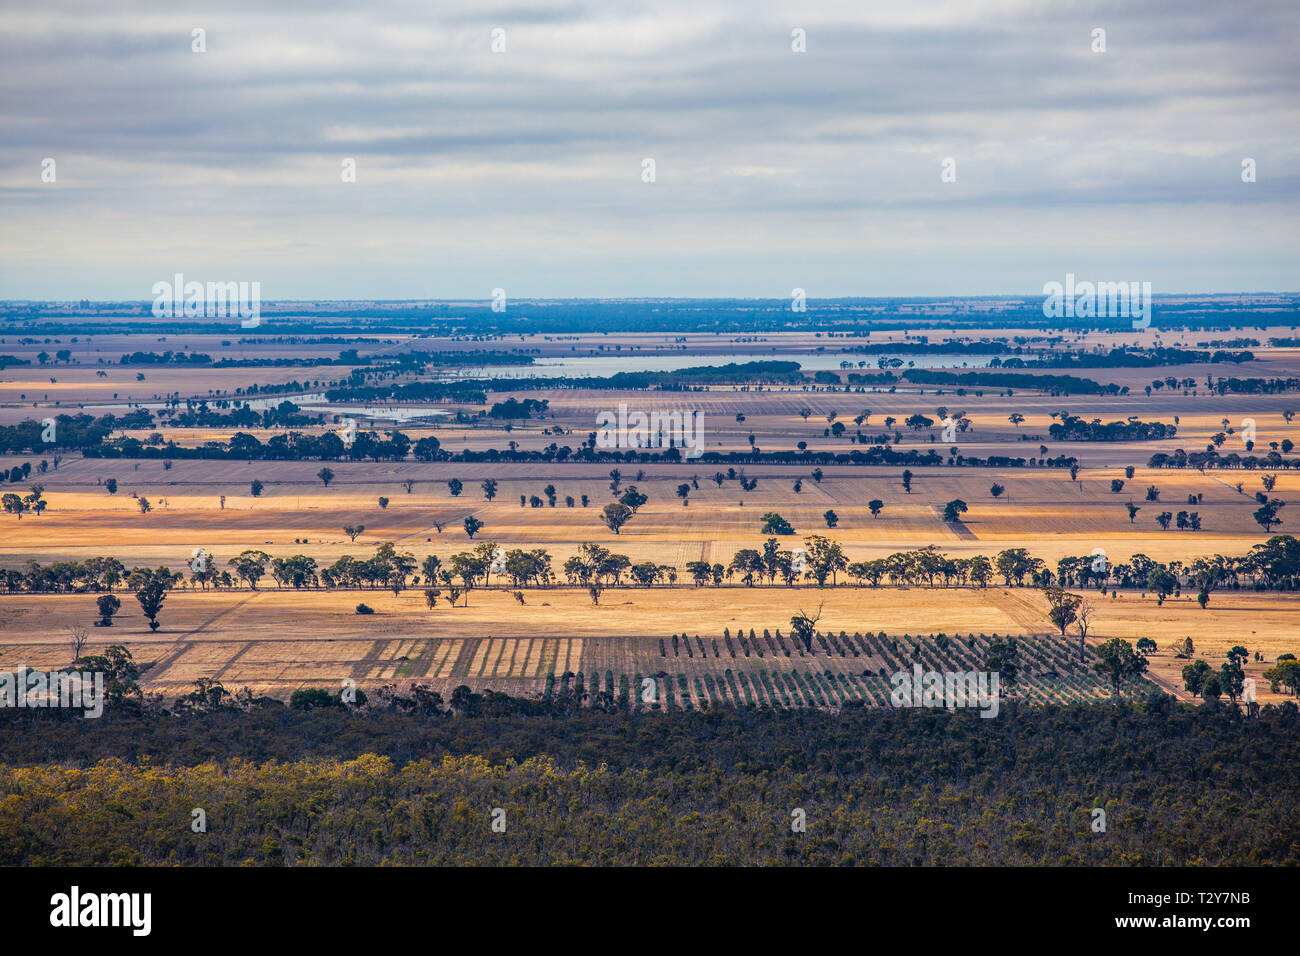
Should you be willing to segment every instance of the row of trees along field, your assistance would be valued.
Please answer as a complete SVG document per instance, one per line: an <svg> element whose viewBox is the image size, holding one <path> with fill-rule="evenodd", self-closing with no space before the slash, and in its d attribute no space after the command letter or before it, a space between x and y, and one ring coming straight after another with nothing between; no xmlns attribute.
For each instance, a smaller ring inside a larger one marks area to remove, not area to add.
<svg viewBox="0 0 1300 956"><path fill-rule="evenodd" d="M178 586L257 589L268 574L281 589L388 589L397 594L407 587L423 587L430 608L443 597L453 607L477 588L512 586L520 603L525 603L524 590L564 585L587 589L596 604L604 588L677 586L680 576L677 567L652 561L636 562L599 544L587 542L557 570L547 549L504 549L489 541L444 559L430 554L422 561L391 543L380 544L372 556L360 559L346 554L324 568L306 554L278 557L249 548L219 567L218 559L199 548L187 581L184 573L165 567L127 569L116 557L102 557L43 565L30 560L22 569L0 569L0 583L7 594L98 593L99 626L109 626L120 605L112 590L123 583L135 594L154 629L167 592ZM857 587L988 587L1000 578L1004 586L1033 586L1051 594L1073 586L1116 598L1121 590L1151 593L1159 602L1195 587L1202 608L1209 604L1212 592L1221 588L1288 591L1300 586L1300 539L1279 534L1237 556L1217 554L1184 561L1159 562L1141 553L1113 565L1098 553L1060 558L1054 570L1023 548L1008 548L991 556L949 557L935 545L851 563L838 542L812 534L798 550L783 549L777 537L770 538L759 548L740 548L728 564L690 561L684 570L693 586L778 586L836 587L848 582Z"/></svg>

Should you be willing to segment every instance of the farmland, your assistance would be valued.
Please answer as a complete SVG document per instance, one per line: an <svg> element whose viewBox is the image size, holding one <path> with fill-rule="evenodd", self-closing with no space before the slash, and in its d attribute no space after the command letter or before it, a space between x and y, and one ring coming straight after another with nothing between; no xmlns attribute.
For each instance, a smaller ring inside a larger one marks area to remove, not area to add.
<svg viewBox="0 0 1300 956"><path fill-rule="evenodd" d="M1300 351L1259 346L1248 365L1071 369L1071 374L1126 386L1128 395L1070 395L999 387L851 386L849 373L874 374L869 355L843 368L819 358L830 346L805 333L770 333L755 344L718 335L528 336L483 343L395 334L356 337L357 348L373 364L414 348L443 354L512 347L540 362L586 361L654 367L658 355L703 366L739 355L809 363L825 371L797 382L709 385L688 392L618 388L510 388L528 366L467 371L490 382L483 402L382 402L320 408L321 423L299 427L179 427L172 412L230 400L239 390L304 381L309 392L346 380L356 369L312 364L345 346L195 335L162 336L143 331L87 337L46 384L26 365L0 374L0 421L150 406L151 425L114 430L110 441L137 440L139 456L9 454L0 463L5 471L34 466L13 487L42 486L43 511L0 516L0 567L14 570L112 556L126 568L163 566L186 575L197 552L219 570L250 549L273 561L307 555L318 569L367 556L385 542L420 563L434 555L443 568L477 546L548 553L552 578L515 588L487 577L451 603L448 584L411 575L397 587L348 588L178 579L153 630L126 591L113 630L91 630L91 644L123 643L143 666L143 690L174 697L205 678L283 699L303 687L432 687L446 696L460 684L542 699L575 688L637 705L649 680L656 706L697 708L754 703L784 707L886 704L884 675L922 659L939 670L979 668L994 636L1016 636L1027 651L1025 700L1091 700L1110 693L1092 664L1077 664L1078 634L1060 635L1030 582L934 587L854 580L842 569L830 581L744 582L729 569L734 554L763 546L766 516L777 513L791 526L782 548L822 535L839 546L849 566L928 547L965 562L1022 548L1050 569L1075 556L1101 556L1112 567L1139 555L1180 570L1213 555L1245 555L1268 537L1255 516L1258 492L1283 502L1300 497L1300 474L1278 450L1300 440L1296 393L1220 394L1203 383L1226 374L1285 378L1300 372ZM1188 577L1160 598L1138 585L1093 591L1087 654L1109 639L1155 641L1147 680L1181 697L1182 640L1211 662L1243 644L1263 702L1283 699L1261 677L1279 654L1294 652L1294 594L1235 580L1200 606ZM20 586L0 595L0 664L50 668L67 664L69 633L94 622L97 587L34 594ZM382 435L398 427L412 441L437 439L438 460L282 460L188 455L243 431L263 444L288 433L336 434L346 419ZM597 413L622 406L641 412L697 412L703 421L700 459L632 454L611 462L556 456L554 448L583 449L597 430ZM624 579L595 597L559 572L589 542L660 570L648 587ZM165 346L238 359L304 359L301 367L143 368L99 360ZM1177 429L1174 437L1129 441L1059 441L1050 430L1068 414L1081 420L1162 422ZM1097 354L1119 346L1196 345L1208 334L1082 332L1053 347ZM1207 448L1275 456L1273 467L1152 468L1152 456ZM868 447L924 457L919 465L845 464L841 458ZM601 516L631 486L646 499L616 532ZM542 415L507 421L484 413L506 399L546 402ZM810 648L792 640L791 617L816 616L817 639ZM728 568L725 579L691 580L691 563ZM1195 529L1155 521L1164 511L1196 514ZM3 346L34 365L40 340L20 346ZM907 351L907 334L895 331L872 341ZM963 357L939 355L929 367L962 370ZM1291 334L1278 326L1252 332L1260 341ZM1144 391L1168 375L1193 384ZM943 513L953 499L967 506L957 521ZM963 424L943 441L944 416ZM423 380L405 365L395 381ZM425 592L436 586L443 599L428 607ZM465 520L482 523L472 541ZM966 339L1018 333L983 331Z"/></svg>
<svg viewBox="0 0 1300 956"><path fill-rule="evenodd" d="M1249 329L1251 360L1162 365L1166 348L1240 350L1248 330L964 332L943 345L900 327L841 345L814 333L432 335L385 320L381 332L314 314L287 332L202 335L119 320L102 336L89 315L74 319L79 349L50 361L64 341L9 337L0 350L30 364L0 368L0 674L77 669L106 676L108 704L98 720L59 708L0 708L0 863L117 865L642 864L1294 864L1293 771L1300 558L1289 512L1300 495L1299 356L1285 324ZM642 414L670 436L607 430ZM1001 380L995 356L1039 363ZM936 385L942 373L995 375L994 381ZM198 802L211 829L189 828Z"/></svg>

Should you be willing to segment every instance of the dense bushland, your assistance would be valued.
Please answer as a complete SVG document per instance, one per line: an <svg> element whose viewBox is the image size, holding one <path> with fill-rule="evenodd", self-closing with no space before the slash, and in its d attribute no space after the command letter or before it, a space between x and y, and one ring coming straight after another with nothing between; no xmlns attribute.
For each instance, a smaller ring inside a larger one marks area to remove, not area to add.
<svg viewBox="0 0 1300 956"><path fill-rule="evenodd" d="M537 703L496 698L493 715L477 717L273 708L148 718L115 711L98 720L9 713L0 724L0 864L181 864L758 864L1293 864L1300 860L1300 827L1295 814L1300 718L1295 706L1266 707L1254 718L1215 704L1194 709L1163 697L1137 703L1063 707L1006 707L995 720L964 712L876 709L789 714L764 709L629 715L587 711L560 717L536 714ZM206 811L207 833L191 832L192 809ZM1106 833L1092 832L1093 807L1106 809ZM806 811L807 833L791 832L792 811ZM494 808L504 809L505 833L490 828Z"/></svg>

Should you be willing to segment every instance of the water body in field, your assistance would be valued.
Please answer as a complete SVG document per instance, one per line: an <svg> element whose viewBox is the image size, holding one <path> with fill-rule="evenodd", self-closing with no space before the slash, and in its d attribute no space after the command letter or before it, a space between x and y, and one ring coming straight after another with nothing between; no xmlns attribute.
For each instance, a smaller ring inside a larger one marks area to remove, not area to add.
<svg viewBox="0 0 1300 956"><path fill-rule="evenodd" d="M322 392L302 395L279 396L246 400L247 407L255 411L262 411L279 406L284 401L290 401L304 411L317 414L346 416L403 422L427 418L445 417L450 413L444 409L409 406L338 404L330 403ZM118 413L140 408L155 411L171 407L161 402L130 403L84 405L87 410ZM216 399L208 404L212 410L220 413L227 410L216 407ZM235 401L246 402L242 399L231 399L232 405ZM178 409L184 411L183 403Z"/></svg>
<svg viewBox="0 0 1300 956"><path fill-rule="evenodd" d="M877 358L901 359L903 368L986 368L993 355L962 355L891 353L886 356L866 355L855 353L787 353L663 354L626 352L593 356L551 357L537 358L531 366L495 369L492 378L564 377L598 377L624 372L674 371L689 367L716 366L762 361L794 361L807 371L840 370L843 362L850 363L849 371L868 373L879 372Z"/></svg>
<svg viewBox="0 0 1300 956"><path fill-rule="evenodd" d="M882 371L876 363L879 358L900 359L902 368L930 368L979 369L987 367L993 355L920 354L901 352L882 356L835 352L817 353L763 353L757 352L711 354L689 353L674 354L625 352L591 356L540 357L530 366L461 367L449 373L434 376L435 380L447 381L466 378L496 380L571 377L604 377L620 372L673 371L689 367L716 366L762 361L794 361L807 371L839 371L843 362L851 363L848 371L870 374ZM254 411L264 411L288 400L307 412L332 416L349 416L380 421L407 422L448 416L446 409L417 405L394 405L336 404L329 402L323 392L300 395L272 396L244 400L230 397L230 402L243 401ZM169 407L165 402L84 404L79 407L100 413L121 413L137 407L155 411ZM897 392L919 391L913 387L896 387ZM208 405L215 411L222 411L212 399Z"/></svg>

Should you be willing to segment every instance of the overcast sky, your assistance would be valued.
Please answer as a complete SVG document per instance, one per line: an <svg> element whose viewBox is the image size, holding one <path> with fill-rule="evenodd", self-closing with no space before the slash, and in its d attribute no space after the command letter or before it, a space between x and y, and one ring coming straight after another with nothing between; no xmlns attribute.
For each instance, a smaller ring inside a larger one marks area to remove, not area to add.
<svg viewBox="0 0 1300 956"><path fill-rule="evenodd" d="M1022 2L1005 0L935 2L563 1L279 3L275 13L247 3L42 2L0 12L0 298L146 298L160 278L261 281L263 298L487 298L495 286L520 296L787 296L798 286L810 296L1028 293L1070 271L1086 279L1152 281L1155 293L1300 290L1300 4L1293 2ZM205 29L207 53L191 52L193 29ZM1256 160L1257 183L1241 182L1245 157ZM356 160L357 182L340 181L345 158ZM41 182L43 159L55 159L56 183ZM806 53L792 52L793 29L806 30ZM955 159L956 182L941 182L941 163ZM654 159L657 182L642 182L643 159ZM1106 52L1093 53L1093 29L1105 29ZM493 29L504 29L505 53L492 52Z"/></svg>

